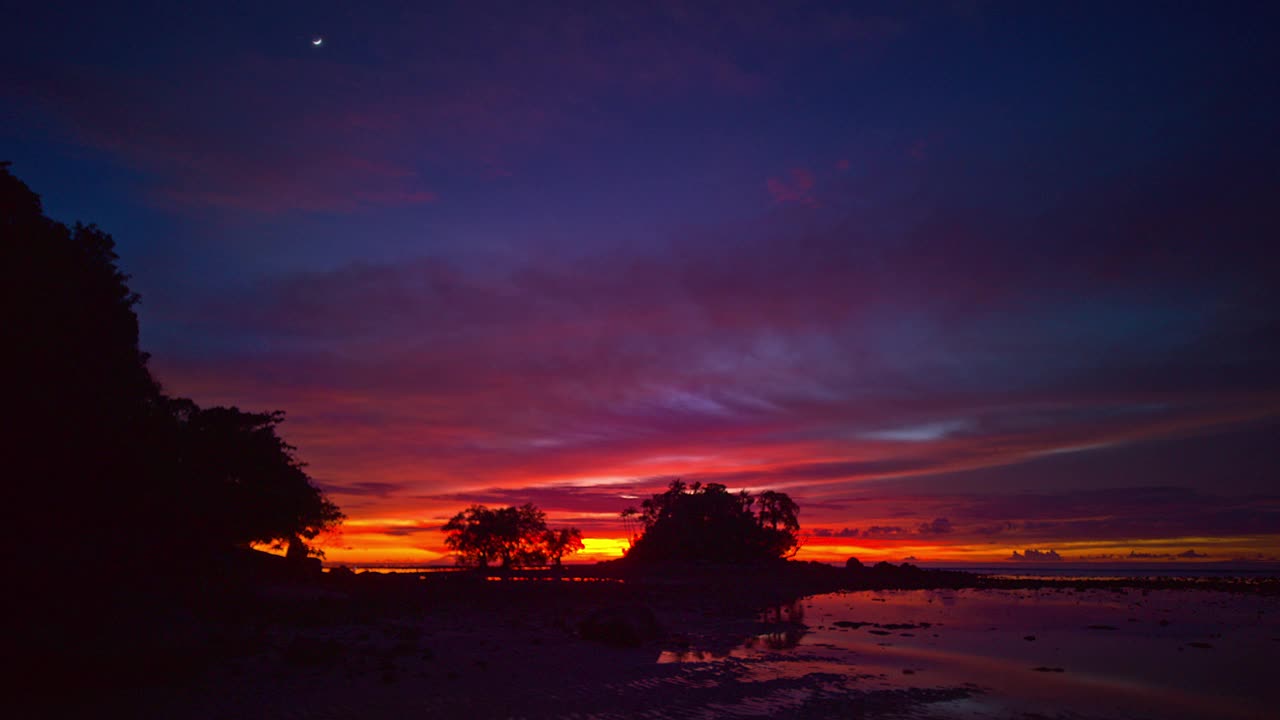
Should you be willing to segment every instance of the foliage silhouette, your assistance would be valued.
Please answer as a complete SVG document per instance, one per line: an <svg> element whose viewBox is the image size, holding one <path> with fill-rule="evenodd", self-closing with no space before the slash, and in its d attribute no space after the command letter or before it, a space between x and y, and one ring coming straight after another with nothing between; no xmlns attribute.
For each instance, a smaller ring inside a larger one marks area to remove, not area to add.
<svg viewBox="0 0 1280 720"><path fill-rule="evenodd" d="M562 558L568 554L572 554L584 548L581 531L573 527L550 529L545 532L543 541L548 558L555 567L560 567Z"/></svg>
<svg viewBox="0 0 1280 720"><path fill-rule="evenodd" d="M784 493L768 491L756 497L745 491L732 495L724 485L716 483L688 485L679 479L671 481L668 490L642 502L641 509L629 508L622 512L624 520L638 517L643 530L625 556L631 561L649 563L691 562L708 563L746 563L781 559L793 554L799 543L799 507ZM751 509L757 504L760 508L758 514Z"/></svg>
<svg viewBox="0 0 1280 720"><path fill-rule="evenodd" d="M91 225L68 227L45 216L40 199L2 163L0 167L0 245L6 258L0 270L0 326L13 381L8 401L15 428L6 435L10 502L22 510L7 528L10 549L36 542L40 551L14 554L20 569L35 572L57 567L60 572L149 573L156 562L187 563L237 545L314 537L340 523L341 513L310 481L290 447L276 433L282 413L249 414L234 408L201 408L191 400L166 395L147 369L148 356L139 348L138 297L128 286L129 277L120 270L113 237Z"/></svg>
<svg viewBox="0 0 1280 720"><path fill-rule="evenodd" d="M549 558L558 567L562 557L582 548L581 533L577 528L551 529L547 527L545 513L531 503L522 506L491 509L483 505L473 505L453 516L441 529L447 534L445 545L456 553L456 560L459 565L486 568L496 561L506 568L545 565Z"/></svg>
<svg viewBox="0 0 1280 720"><path fill-rule="evenodd" d="M283 412L253 413L222 407L201 409L189 401L175 401L182 408L173 416L180 424L177 461L187 468L187 482L201 493L202 502L212 520L200 528L206 536L223 545L257 543L288 544L291 555L320 554L306 547L303 540L312 540L322 532L335 528L343 517L339 509L311 484L302 464L295 458L294 449L279 437L276 429L284 418Z"/></svg>

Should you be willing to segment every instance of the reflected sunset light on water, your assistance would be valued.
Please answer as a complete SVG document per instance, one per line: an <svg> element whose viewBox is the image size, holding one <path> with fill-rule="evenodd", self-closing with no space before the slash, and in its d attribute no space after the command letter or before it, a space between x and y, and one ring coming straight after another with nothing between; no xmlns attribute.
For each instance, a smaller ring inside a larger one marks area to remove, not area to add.
<svg viewBox="0 0 1280 720"><path fill-rule="evenodd" d="M1268 718L1280 695L1272 672L1280 659L1280 602L1275 598L1199 591L1042 589L1011 591L977 590L867 591L818 595L764 613L761 620L790 626L751 636L737 646L717 651L692 647L659 653L657 663L722 663L737 681L806 678L828 691L843 689L969 688L976 692L964 699L930 705L929 717L1005 716L1049 712L1075 717Z"/></svg>

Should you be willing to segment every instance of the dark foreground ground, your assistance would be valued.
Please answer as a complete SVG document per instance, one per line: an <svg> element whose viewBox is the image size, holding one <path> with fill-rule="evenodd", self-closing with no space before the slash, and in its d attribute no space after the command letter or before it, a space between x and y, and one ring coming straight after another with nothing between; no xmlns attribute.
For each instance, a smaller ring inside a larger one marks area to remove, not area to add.
<svg viewBox="0 0 1280 720"><path fill-rule="evenodd" d="M467 573L401 574L300 573L261 558L231 563L180 584L88 590L57 619L20 630L26 641L15 695L29 717L96 716L176 718L681 717L740 715L796 717L876 717L927 716L929 704L966 697L975 687L815 691L811 678L734 678L722 664L657 664L661 653L726 652L751 637L783 647L804 631L803 619L789 616L788 604L805 595L872 588L1072 588L1079 589L1166 588L1278 595L1280 582L1072 581L997 581L960 573L884 567L852 571L798 562L751 568L687 568L662 572L638 572L616 567L581 568L563 573L532 573L495 580ZM775 701L791 693L797 700L780 707Z"/></svg>

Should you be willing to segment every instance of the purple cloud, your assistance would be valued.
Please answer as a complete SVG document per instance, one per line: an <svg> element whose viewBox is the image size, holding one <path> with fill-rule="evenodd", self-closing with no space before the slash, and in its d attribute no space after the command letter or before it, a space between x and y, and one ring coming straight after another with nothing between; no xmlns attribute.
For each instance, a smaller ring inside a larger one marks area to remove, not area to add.
<svg viewBox="0 0 1280 720"><path fill-rule="evenodd" d="M946 518L935 518L934 520L918 525L917 532L922 535L939 535L952 533L954 529L951 522Z"/></svg>

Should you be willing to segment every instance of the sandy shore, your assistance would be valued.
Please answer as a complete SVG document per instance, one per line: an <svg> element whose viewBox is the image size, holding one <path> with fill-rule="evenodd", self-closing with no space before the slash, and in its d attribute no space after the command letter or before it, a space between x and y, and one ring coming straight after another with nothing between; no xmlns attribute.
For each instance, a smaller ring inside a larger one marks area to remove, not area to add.
<svg viewBox="0 0 1280 720"><path fill-rule="evenodd" d="M785 612L786 601L825 590L811 583L702 576L699 582L621 582L425 580L372 576L207 587L195 610L160 609L133 615L135 623L147 623L145 633L123 621L94 641L101 650L83 679L68 683L75 691L35 697L35 705L58 717L58 709L148 718L381 718L432 717L512 718L713 717L930 717L929 706L982 693L980 688L962 683L889 688L869 676L865 685L846 673L837 681L821 672L763 677L727 653L749 637L784 647L807 628ZM592 634L585 622L604 615L639 627L637 638ZM719 656L720 662L660 664L659 659L693 649Z"/></svg>
<svg viewBox="0 0 1280 720"><path fill-rule="evenodd" d="M561 717L578 718L647 717L713 717L731 715L826 717L833 703L870 704L885 710L903 710L932 699L962 695L965 691L869 692L865 699L823 694L815 678L742 679L735 664L657 664L662 649L686 645L727 648L760 629L747 617L723 617L667 607L656 613L663 628L682 628L639 647L617 647L581 638L568 613L532 606L503 608L501 614L486 608L427 611L417 616L334 626L265 627L257 652L219 664L194 683L172 688L154 688L130 704L154 717L225 718Z"/></svg>
<svg viewBox="0 0 1280 720"><path fill-rule="evenodd" d="M763 623L755 611L760 599L729 591L687 595L668 586L646 587L610 582L549 582L447 583L368 577L341 584L272 583L243 592L214 592L196 618L181 612L154 618L149 637L128 648L128 627L118 625L112 639L96 639L102 649L91 682L76 682L76 692L35 697L35 706L58 716L64 710L153 718L379 718L434 717L510 718L715 717L728 715L822 717L845 705L896 711L966 691L867 691L865 698L824 692L815 678L749 679L736 664L659 664L660 654L694 647L727 650L751 635L788 632L787 617ZM656 621L654 631L634 644L584 637L584 620L600 613L627 618L633 612Z"/></svg>

